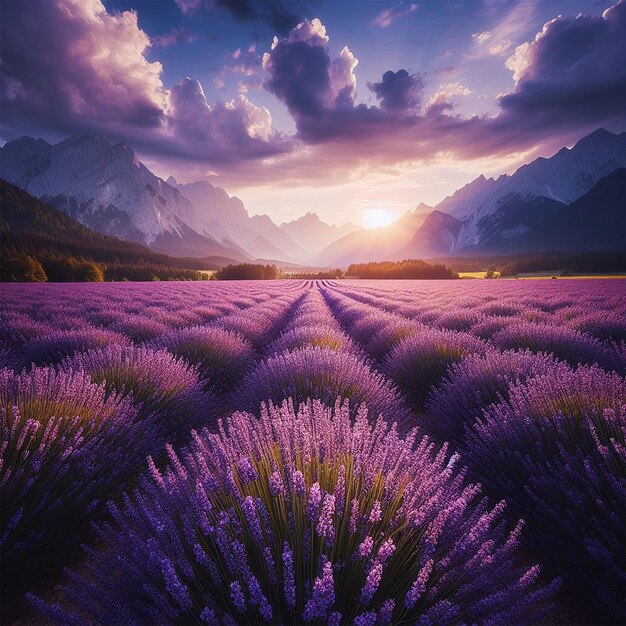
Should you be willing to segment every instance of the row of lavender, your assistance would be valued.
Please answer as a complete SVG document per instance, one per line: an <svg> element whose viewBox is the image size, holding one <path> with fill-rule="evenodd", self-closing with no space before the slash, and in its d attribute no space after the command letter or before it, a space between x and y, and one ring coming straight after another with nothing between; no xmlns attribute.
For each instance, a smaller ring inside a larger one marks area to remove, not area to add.
<svg viewBox="0 0 626 626"><path fill-rule="evenodd" d="M73 287L55 292L15 291L1 326L3 356L14 371L2 372L3 488L2 551L12 577L3 576L3 590L13 603L25 591L38 591L30 602L61 622L136 623L394 623L419 619L424 623L531 623L545 616L561 575L569 592L581 586L597 623L620 616L624 545L624 345L625 313L617 284L521 285L510 282L483 290L475 284L395 283L322 284L300 283L212 285ZM57 605L48 592L54 576L37 582L42 562L50 572L65 564L76 568ZM520 558L521 517L528 521L528 540ZM72 541L88 540L85 556L75 557ZM534 549L545 568L522 566ZM492 502L507 499L490 508L474 481L481 480ZM219 425L217 417L248 410ZM101 519L93 535L87 525Z"/></svg>
<svg viewBox="0 0 626 626"><path fill-rule="evenodd" d="M552 574L565 578L565 590L590 611L580 618L585 622L620 623L624 618L626 499L626 386L623 376L626 371L626 292L622 282L560 284L536 283L531 288L510 282L485 290L466 284L441 290L428 283L398 283L393 292L370 285L324 291L337 317L383 371L402 390L418 417L419 426L438 440L452 442L468 466L472 478L481 481L491 496L506 498L510 516L525 518L529 543Z"/></svg>

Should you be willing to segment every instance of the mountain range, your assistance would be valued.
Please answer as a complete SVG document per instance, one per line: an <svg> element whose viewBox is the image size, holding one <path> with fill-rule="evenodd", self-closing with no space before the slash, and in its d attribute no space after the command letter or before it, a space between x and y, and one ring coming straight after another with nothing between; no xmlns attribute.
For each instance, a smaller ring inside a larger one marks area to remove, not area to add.
<svg viewBox="0 0 626 626"><path fill-rule="evenodd" d="M614 134L600 128L575 144L571 149L563 148L550 158L541 158L521 167L513 175L502 175L496 179L479 177L436 205L421 223L411 223L410 212L390 226L354 234L336 241L319 255L316 260L332 267L371 260L399 260L407 258L437 258L454 256L491 255L543 251L593 252L600 251L625 251L624 216L626 212L624 186L619 187L619 178L626 166L626 133ZM408 219L413 232L405 239L406 229L402 228ZM421 214L429 208L422 205L413 214ZM587 238L579 233L590 233Z"/></svg>
<svg viewBox="0 0 626 626"><path fill-rule="evenodd" d="M114 144L97 134L71 137L55 145L25 136L0 147L0 176L98 232L145 245L156 252L183 257L218 257L235 261L257 259L331 267L375 260L392 260L478 254L484 255L547 250L578 251L624 250L624 196L623 169L626 165L626 133L614 134L600 128L576 143L571 149L563 148L550 158L540 158L519 168L514 174L487 179L482 175L433 207L421 204L389 226L367 230L353 224L327 225L314 212L277 226L267 215L250 215L241 200L204 180L181 185L172 176L165 181L152 173L125 143Z"/></svg>
<svg viewBox="0 0 626 626"><path fill-rule="evenodd" d="M65 212L83 225L101 233L140 243L155 251L170 255L202 258L218 256L238 261L260 258L295 263L310 257L310 253L292 239L291 232L302 239L304 230L290 224L281 229L266 215L250 216L239 198L229 196L226 191L205 181L179 184L172 176L166 181L156 176L138 160L132 149L124 143L112 144L97 133L73 137L54 145L43 140L24 137L8 143L0 150L0 177L20 187L48 204ZM324 244L314 243L316 250L333 240L333 234L339 237L358 227L351 225L339 228L326 225L317 218L317 229L310 229L311 241L321 240Z"/></svg>

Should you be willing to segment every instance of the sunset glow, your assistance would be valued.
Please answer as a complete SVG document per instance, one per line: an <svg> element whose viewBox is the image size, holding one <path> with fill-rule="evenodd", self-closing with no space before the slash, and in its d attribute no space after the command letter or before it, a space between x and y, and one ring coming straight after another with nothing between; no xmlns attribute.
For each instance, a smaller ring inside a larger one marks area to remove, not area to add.
<svg viewBox="0 0 626 626"><path fill-rule="evenodd" d="M389 211L382 208L368 208L363 210L362 219L362 224L365 229L370 229L387 226L394 221L394 215Z"/></svg>
<svg viewBox="0 0 626 626"><path fill-rule="evenodd" d="M2 63L3 73L1 143L27 134L53 142L74 132L99 132L133 147L141 161L165 180L172 173L182 184L205 179L242 199L250 213L288 221L314 210L327 222L362 222L368 228L387 223L383 216L360 220L363 205L394 202L399 215L423 202L432 206L481 174L498 177L540 156L548 157L600 126L617 133L623 128L624 4L619 0L569 0L374 2L325 2L169 0L144 3L132 0L64 0L57 2L4 2ZM19 62L25 40L32 48L28 64Z"/></svg>

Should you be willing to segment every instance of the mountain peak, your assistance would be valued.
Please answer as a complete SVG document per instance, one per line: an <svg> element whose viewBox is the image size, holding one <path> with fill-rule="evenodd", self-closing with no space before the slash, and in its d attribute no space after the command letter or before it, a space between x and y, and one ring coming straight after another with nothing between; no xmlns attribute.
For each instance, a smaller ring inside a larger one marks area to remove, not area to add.
<svg viewBox="0 0 626 626"><path fill-rule="evenodd" d="M604 128L600 127L594 131L579 140L575 145L573 149L583 150L588 149L592 149L596 147L602 147L608 142L620 136L610 132Z"/></svg>
<svg viewBox="0 0 626 626"><path fill-rule="evenodd" d="M103 149L108 149L114 146L99 133L94 132L70 137L64 141L60 142L57 146L62 147L67 147L71 146L82 147L88 146L91 147L95 147Z"/></svg>
<svg viewBox="0 0 626 626"><path fill-rule="evenodd" d="M433 207L423 202L421 202L416 206L415 211L416 212L422 213L426 211L432 211Z"/></svg>
<svg viewBox="0 0 626 626"><path fill-rule="evenodd" d="M178 182L177 181L172 175L170 175L165 182L167 184L171 186L176 187L178 186Z"/></svg>

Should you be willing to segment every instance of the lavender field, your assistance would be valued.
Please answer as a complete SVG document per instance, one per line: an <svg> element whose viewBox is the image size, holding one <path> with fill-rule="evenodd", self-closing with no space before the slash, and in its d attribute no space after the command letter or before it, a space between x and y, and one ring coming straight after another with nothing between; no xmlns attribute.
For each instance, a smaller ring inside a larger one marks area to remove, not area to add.
<svg viewBox="0 0 626 626"><path fill-rule="evenodd" d="M468 281L307 281L5 285L0 334L2 623L89 624L509 624L615 624L624 622L626 474L626 305L624 283L616 280Z"/></svg>

